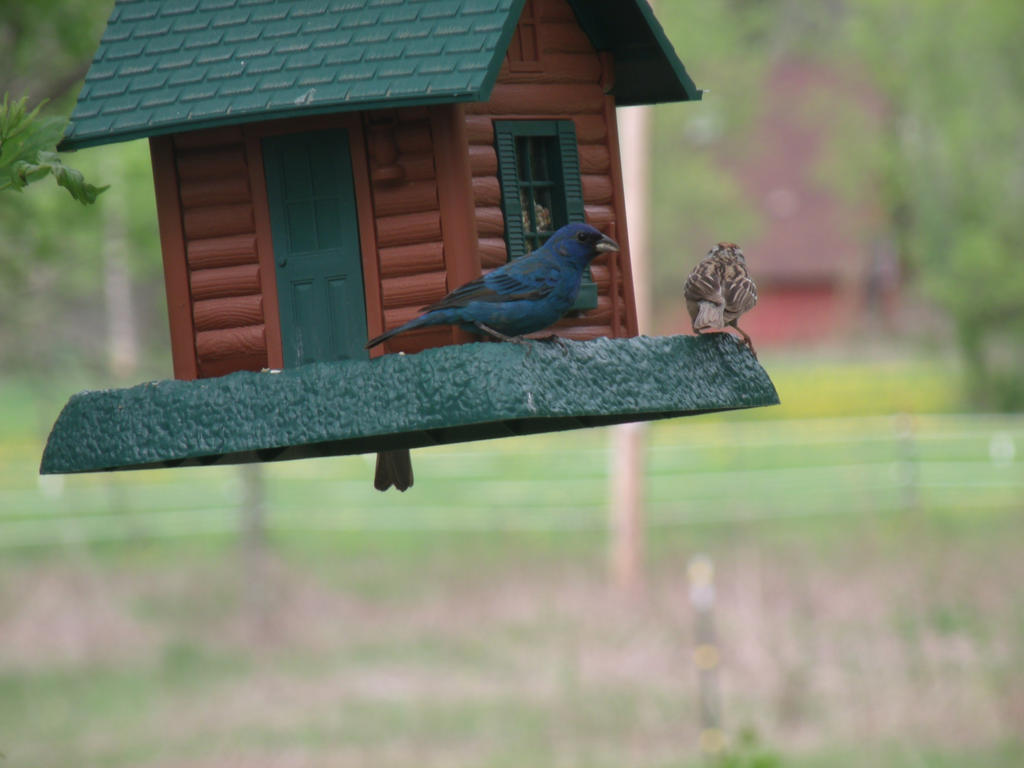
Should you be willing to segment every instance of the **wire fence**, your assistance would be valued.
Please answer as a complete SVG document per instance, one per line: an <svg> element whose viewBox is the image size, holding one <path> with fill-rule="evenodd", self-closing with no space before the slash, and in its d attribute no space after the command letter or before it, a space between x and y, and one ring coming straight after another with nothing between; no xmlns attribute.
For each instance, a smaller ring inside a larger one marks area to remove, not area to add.
<svg viewBox="0 0 1024 768"><path fill-rule="evenodd" d="M687 419L653 426L649 431L644 484L647 526L655 528L802 517L910 511L975 513L986 510L1024 511L1024 415L945 415L796 420ZM608 476L615 459L606 429L426 449L413 452L418 484L406 494L379 494L371 488L372 457L349 457L265 465L263 471L267 492L265 524L268 531L469 531L601 531L608 526ZM0 548L191 536L237 535L241 528L244 489L240 469L230 466L72 476L37 476L34 457L20 456L0 464Z"/></svg>

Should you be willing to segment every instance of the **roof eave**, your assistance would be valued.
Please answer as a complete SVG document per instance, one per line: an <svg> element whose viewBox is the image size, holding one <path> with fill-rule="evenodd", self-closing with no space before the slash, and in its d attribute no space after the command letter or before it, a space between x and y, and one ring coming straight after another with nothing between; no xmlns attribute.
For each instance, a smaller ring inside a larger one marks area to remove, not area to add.
<svg viewBox="0 0 1024 768"><path fill-rule="evenodd" d="M144 138L267 121L356 111L437 105L441 104L479 101L489 99L489 90L482 86L477 89L460 93L448 93L430 97L419 96L404 98L391 97L374 101L346 102L332 102L321 105L304 105L291 108L269 111L247 112L208 119L197 119L157 126L144 126L136 129L120 130L102 135L90 135L83 139L65 138L58 144L57 151L70 151L109 144L125 142Z"/></svg>
<svg viewBox="0 0 1024 768"><path fill-rule="evenodd" d="M696 101L702 100L703 91L697 87L687 72L683 63L677 54L660 23L656 18L650 5L644 0L637 0L636 4L649 26L666 61L672 69L687 95L687 100Z"/></svg>
<svg viewBox="0 0 1024 768"><path fill-rule="evenodd" d="M611 0L568 0L579 22L597 50L610 50L615 57L616 85L613 89L617 106L631 106L670 102L702 100L702 91L693 82L646 0L636 0L613 7L622 22L610 27L604 21L613 16ZM634 15L622 17L623 13Z"/></svg>

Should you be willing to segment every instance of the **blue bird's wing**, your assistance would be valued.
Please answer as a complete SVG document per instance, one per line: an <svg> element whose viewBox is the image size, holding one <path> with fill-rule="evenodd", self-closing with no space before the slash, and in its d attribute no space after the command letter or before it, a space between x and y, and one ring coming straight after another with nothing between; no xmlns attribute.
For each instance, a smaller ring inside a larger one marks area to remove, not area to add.
<svg viewBox="0 0 1024 768"><path fill-rule="evenodd" d="M542 300L551 293L556 282L558 269L548 260L535 258L532 255L518 259L456 289L438 302L425 308L425 311L463 307L472 302L510 302L524 300L535 301Z"/></svg>

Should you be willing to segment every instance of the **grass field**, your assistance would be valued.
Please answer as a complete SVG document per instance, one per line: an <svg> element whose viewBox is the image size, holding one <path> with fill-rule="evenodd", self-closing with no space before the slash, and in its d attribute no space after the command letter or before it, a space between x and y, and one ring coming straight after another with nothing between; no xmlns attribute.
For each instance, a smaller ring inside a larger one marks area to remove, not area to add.
<svg viewBox="0 0 1024 768"><path fill-rule="evenodd" d="M265 465L266 535L262 544L243 546L240 529L243 474L233 466L40 479L35 473L45 426L61 403L24 384L0 383L0 745L9 766L685 766L698 765L696 679L685 564L698 552L714 560L724 725L731 738L751 727L772 761L737 760L736 766L1016 766L1024 764L1024 503L1024 417L957 416L955 386L926 365L770 364L784 407L659 423L649 432L647 589L634 600L615 595L606 584L607 483L615 445L606 429L416 451L417 486L405 495L375 493L369 458L355 457Z"/></svg>

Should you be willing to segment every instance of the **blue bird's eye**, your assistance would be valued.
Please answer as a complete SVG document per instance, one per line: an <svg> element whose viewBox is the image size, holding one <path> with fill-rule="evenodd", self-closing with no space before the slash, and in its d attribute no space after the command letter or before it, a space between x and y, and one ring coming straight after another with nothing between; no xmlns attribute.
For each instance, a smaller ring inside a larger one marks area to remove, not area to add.
<svg viewBox="0 0 1024 768"><path fill-rule="evenodd" d="M586 241L586 233L582 231L577 233L577 239L582 242Z"/></svg>

